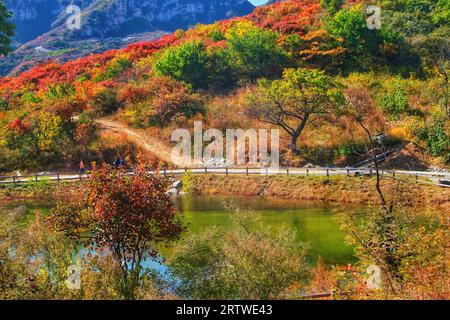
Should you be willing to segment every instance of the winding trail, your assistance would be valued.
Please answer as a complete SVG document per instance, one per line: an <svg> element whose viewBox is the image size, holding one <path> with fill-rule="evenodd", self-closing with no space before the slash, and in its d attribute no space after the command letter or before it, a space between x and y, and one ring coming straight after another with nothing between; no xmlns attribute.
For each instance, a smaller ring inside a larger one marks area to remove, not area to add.
<svg viewBox="0 0 450 320"><path fill-rule="evenodd" d="M171 163L171 148L166 144L162 141L156 137L150 135L143 130L131 128L119 122L107 119L100 119L95 121L104 129L110 130L116 132L125 133L129 138L132 141L157 157L162 160Z"/></svg>

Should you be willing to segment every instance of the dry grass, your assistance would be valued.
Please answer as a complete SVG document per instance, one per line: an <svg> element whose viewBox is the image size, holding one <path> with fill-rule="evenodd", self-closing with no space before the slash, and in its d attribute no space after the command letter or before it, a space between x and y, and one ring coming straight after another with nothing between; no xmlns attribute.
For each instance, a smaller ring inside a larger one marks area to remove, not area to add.
<svg viewBox="0 0 450 320"><path fill-rule="evenodd" d="M354 204L377 204L378 198L374 191L375 180L371 178L338 176L329 177L283 176L217 176L195 176L195 185L199 193L204 194L223 195L264 196L317 201L349 203ZM406 204L412 207L433 207L450 211L450 190L434 186L407 184L402 184L402 192L405 197ZM387 194L389 189L397 184L392 180L386 179L383 183L383 187Z"/></svg>

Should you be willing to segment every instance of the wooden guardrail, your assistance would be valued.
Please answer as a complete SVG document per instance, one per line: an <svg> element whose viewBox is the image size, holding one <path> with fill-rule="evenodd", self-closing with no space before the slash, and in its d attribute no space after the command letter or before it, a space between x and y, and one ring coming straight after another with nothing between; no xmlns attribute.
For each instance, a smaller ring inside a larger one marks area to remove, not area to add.
<svg viewBox="0 0 450 320"><path fill-rule="evenodd" d="M289 167L271 168L265 167L261 168L253 167L194 167L190 168L166 169L164 168L157 171L153 170L147 171L151 174L158 173L171 176L182 175L189 171L193 174L239 175L289 175L322 176L344 175L351 176L371 176L375 174L375 170L371 168L322 168L299 168ZM409 182L437 185L443 187L450 187L450 173L442 172L411 171L399 170L382 170L381 173L383 177L399 179ZM91 177L91 172L83 173L57 173L24 175L0 176L0 185L18 185L28 183L35 183L45 181L53 182L72 181L82 181ZM126 172L132 176L134 171L130 170Z"/></svg>

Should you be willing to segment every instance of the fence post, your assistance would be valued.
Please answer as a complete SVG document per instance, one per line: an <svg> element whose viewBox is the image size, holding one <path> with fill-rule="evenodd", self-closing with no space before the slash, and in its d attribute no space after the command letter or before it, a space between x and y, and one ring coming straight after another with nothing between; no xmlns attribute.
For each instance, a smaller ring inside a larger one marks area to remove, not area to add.
<svg viewBox="0 0 450 320"><path fill-rule="evenodd" d="M247 165L246 170L246 174L248 177L249 173L249 169Z"/></svg>
<svg viewBox="0 0 450 320"><path fill-rule="evenodd" d="M417 184L419 181L419 177L417 173L415 175L415 180Z"/></svg>
<svg viewBox="0 0 450 320"><path fill-rule="evenodd" d="M309 168L307 168L306 171L306 175L309 176Z"/></svg>
<svg viewBox="0 0 450 320"><path fill-rule="evenodd" d="M38 182L38 175L36 172L35 177L35 182Z"/></svg>
<svg viewBox="0 0 450 320"><path fill-rule="evenodd" d="M329 177L329 170L327 167L326 172L326 176Z"/></svg>
<svg viewBox="0 0 450 320"><path fill-rule="evenodd" d="M289 168L286 168L287 171L287 175L289 175Z"/></svg>
<svg viewBox="0 0 450 320"><path fill-rule="evenodd" d="M207 174L207 167L205 165L205 174Z"/></svg>
<svg viewBox="0 0 450 320"><path fill-rule="evenodd" d="M13 179L13 183L15 187L16 185L16 177L14 174Z"/></svg>
<svg viewBox="0 0 450 320"><path fill-rule="evenodd" d="M395 177L395 170L393 170L392 175L394 179Z"/></svg>
<svg viewBox="0 0 450 320"><path fill-rule="evenodd" d="M345 170L347 171L347 176L350 176L350 170L349 169Z"/></svg>
<svg viewBox="0 0 450 320"><path fill-rule="evenodd" d="M228 176L228 167L226 167L226 176Z"/></svg>
<svg viewBox="0 0 450 320"><path fill-rule="evenodd" d="M60 180L60 175L58 171L57 173L57 181L59 184Z"/></svg>

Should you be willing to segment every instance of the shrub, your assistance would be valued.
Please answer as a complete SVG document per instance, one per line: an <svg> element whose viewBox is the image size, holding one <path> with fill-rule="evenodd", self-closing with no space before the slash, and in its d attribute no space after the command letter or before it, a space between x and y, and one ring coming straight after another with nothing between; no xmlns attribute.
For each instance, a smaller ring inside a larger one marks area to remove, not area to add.
<svg viewBox="0 0 450 320"><path fill-rule="evenodd" d="M99 115L105 115L110 114L116 111L120 106L120 104L117 98L117 93L112 89L105 89L94 95L92 102L93 111Z"/></svg>
<svg viewBox="0 0 450 320"><path fill-rule="evenodd" d="M431 125L423 128L422 132L419 133L420 138L425 141L428 151L434 156L443 156L447 159L450 159L450 137L445 131L444 124L444 120L435 120Z"/></svg>
<svg viewBox="0 0 450 320"><path fill-rule="evenodd" d="M229 64L235 68L241 76L247 77L253 80L265 76L273 76L281 72L282 68L287 65L288 58L287 54L284 50L278 43L279 34L275 32L263 30L249 23L236 23L233 27L229 29L226 35L227 43L229 47Z"/></svg>
<svg viewBox="0 0 450 320"><path fill-rule="evenodd" d="M344 45L350 54L361 54L367 51L366 38L368 30L364 13L356 9L349 10L340 10L328 24L328 31L335 36L344 38Z"/></svg>
<svg viewBox="0 0 450 320"><path fill-rule="evenodd" d="M127 57L123 56L118 56L110 61L105 68L105 70L94 79L97 81L102 81L112 79L120 75L132 67L132 63Z"/></svg>
<svg viewBox="0 0 450 320"><path fill-rule="evenodd" d="M407 96L405 91L402 87L397 81L393 81L388 87L385 93L381 94L379 98L379 103L382 109L383 109L394 119L398 119L400 115L406 113L409 109L409 105Z"/></svg>
<svg viewBox="0 0 450 320"><path fill-rule="evenodd" d="M321 0L320 5L321 3L321 7L326 9L329 13L333 15L340 10L341 6L345 3L345 0Z"/></svg>
<svg viewBox="0 0 450 320"><path fill-rule="evenodd" d="M203 44L198 41L189 41L177 47L171 47L165 50L159 59L155 62L154 69L156 74L162 76L168 76L191 85L195 88L200 88L206 86L207 72L207 67L208 57Z"/></svg>
<svg viewBox="0 0 450 320"><path fill-rule="evenodd" d="M70 96L75 94L75 89L73 85L69 84L57 84L53 85L49 85L45 97L49 99L58 99Z"/></svg>
<svg viewBox="0 0 450 320"><path fill-rule="evenodd" d="M188 86L173 79L166 77L153 77L140 86L136 86L126 92L124 97L128 97L128 101L139 101L136 103L132 103L130 108L134 109L138 124L154 125L155 126L165 125L179 114L184 114L185 118L190 118L199 112L203 112L202 104L197 94L192 94Z"/></svg>
<svg viewBox="0 0 450 320"><path fill-rule="evenodd" d="M175 278L181 280L176 285L176 290L181 296L197 299L262 299L277 298L292 286L302 284L305 279L307 268L305 257L307 245L296 242L295 233L285 230L274 233L260 225L260 231L256 231L256 225L249 215L234 213L232 229L226 230L210 228L201 235L191 236L175 250L174 256L169 262Z"/></svg>

